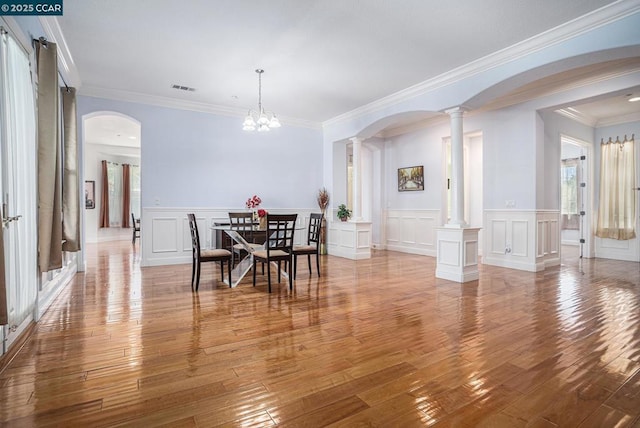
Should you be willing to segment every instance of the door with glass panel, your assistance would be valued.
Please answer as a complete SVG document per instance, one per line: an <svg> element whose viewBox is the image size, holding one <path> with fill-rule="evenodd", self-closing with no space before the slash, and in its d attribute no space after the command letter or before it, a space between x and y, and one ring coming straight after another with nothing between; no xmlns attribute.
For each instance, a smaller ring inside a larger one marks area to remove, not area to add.
<svg viewBox="0 0 640 428"><path fill-rule="evenodd" d="M37 296L36 178L36 123L34 101L34 96L29 57L24 48L7 32L2 31L2 43L0 51L0 81L2 90L0 100L0 181L2 225L4 250L5 274L6 314L9 322L2 326L3 340L2 352L6 352L11 344L33 318L34 308Z"/></svg>

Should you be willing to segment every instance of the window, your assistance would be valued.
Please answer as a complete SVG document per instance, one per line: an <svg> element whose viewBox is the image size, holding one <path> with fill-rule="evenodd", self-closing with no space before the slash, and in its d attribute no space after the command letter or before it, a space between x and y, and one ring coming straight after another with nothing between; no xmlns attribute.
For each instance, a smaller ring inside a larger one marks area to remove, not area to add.
<svg viewBox="0 0 640 428"><path fill-rule="evenodd" d="M579 230L579 221L580 193L578 188L580 181L579 158L572 159L563 159L561 169L561 211L562 221L561 228L567 230Z"/></svg>
<svg viewBox="0 0 640 428"><path fill-rule="evenodd" d="M140 167L136 165L131 165L130 174L130 183L131 187L130 196L130 211L134 214L135 218L139 219L141 212L141 194L140 171Z"/></svg>
<svg viewBox="0 0 640 428"><path fill-rule="evenodd" d="M111 162L107 162L108 191L109 203L109 227L121 227L122 223L122 169L119 164Z"/></svg>

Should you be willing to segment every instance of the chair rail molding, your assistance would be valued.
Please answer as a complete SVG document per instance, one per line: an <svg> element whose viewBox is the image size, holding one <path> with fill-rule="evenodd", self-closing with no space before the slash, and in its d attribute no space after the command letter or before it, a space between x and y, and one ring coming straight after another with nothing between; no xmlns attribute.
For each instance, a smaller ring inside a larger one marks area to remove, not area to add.
<svg viewBox="0 0 640 428"><path fill-rule="evenodd" d="M192 254L191 239L187 214L194 213L198 222L202 249L215 248L215 234L211 227L216 223L229 223L228 213L241 210L237 208L189 207L143 207L140 226L141 267L177 264L190 264L192 260ZM303 209L274 209L269 212L284 214L298 213L298 226L306 228L311 213L318 210L305 208ZM306 241L306 231L295 234L295 244L300 245Z"/></svg>

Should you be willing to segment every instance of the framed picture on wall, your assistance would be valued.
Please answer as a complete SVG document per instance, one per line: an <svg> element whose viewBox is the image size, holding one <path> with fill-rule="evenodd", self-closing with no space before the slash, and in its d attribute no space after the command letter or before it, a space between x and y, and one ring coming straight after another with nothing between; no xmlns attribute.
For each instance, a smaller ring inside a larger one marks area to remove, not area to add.
<svg viewBox="0 0 640 428"><path fill-rule="evenodd" d="M95 207L95 181L85 181L85 188L84 186L85 194L85 208L88 209L94 209Z"/></svg>
<svg viewBox="0 0 640 428"><path fill-rule="evenodd" d="M419 191L424 190L424 173L423 166L415 166L411 167L398 168L398 191Z"/></svg>

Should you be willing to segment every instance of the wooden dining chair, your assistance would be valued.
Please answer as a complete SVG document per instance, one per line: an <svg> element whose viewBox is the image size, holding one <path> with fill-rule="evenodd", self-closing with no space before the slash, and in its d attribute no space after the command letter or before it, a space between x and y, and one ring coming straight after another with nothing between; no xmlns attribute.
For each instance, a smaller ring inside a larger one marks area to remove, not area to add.
<svg viewBox="0 0 640 428"><path fill-rule="evenodd" d="M140 238L140 219L136 219L133 213L131 213L132 221L133 232L132 243L135 244L136 238Z"/></svg>
<svg viewBox="0 0 640 428"><path fill-rule="evenodd" d="M262 248L262 244L255 242L253 218L253 213L249 212L229 212L230 229L238 231L253 249ZM238 254L238 260L241 260L244 255L247 251L245 247L241 244L237 243L231 247L232 255L232 266L235 266L235 255Z"/></svg>
<svg viewBox="0 0 640 428"><path fill-rule="evenodd" d="M224 262L226 262L228 266L228 274L229 288L232 284L231 279L231 260L232 256L231 252L225 249L201 249L197 224L195 214L189 213L188 215L190 231L192 240L192 279L191 283L192 289L198 292L201 268L201 263L206 262L220 262L221 280L224 280Z"/></svg>
<svg viewBox="0 0 640 428"><path fill-rule="evenodd" d="M293 290L293 274L292 270L294 233L297 214L287 214L283 215L267 214L267 227L266 240L264 244L265 249L260 249L253 252L253 287L256 283L256 266L258 262L267 263L268 286L269 294L271 291L271 270L270 262L275 261L278 265L278 283L280 283L281 275L281 262L285 262L289 280L289 289Z"/></svg>
<svg viewBox="0 0 640 428"><path fill-rule="evenodd" d="M319 261L320 241L320 237L323 214L311 213L309 223L307 237L307 245L293 246L293 264L294 280L296 276L297 266L297 255L307 255L308 260L309 274L312 275L311 256L315 254L318 277L320 276L320 265Z"/></svg>

